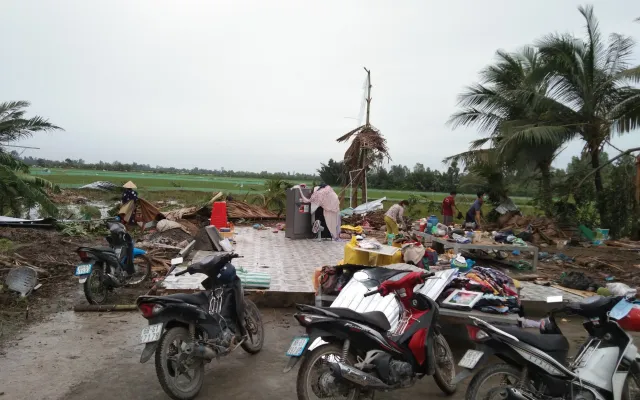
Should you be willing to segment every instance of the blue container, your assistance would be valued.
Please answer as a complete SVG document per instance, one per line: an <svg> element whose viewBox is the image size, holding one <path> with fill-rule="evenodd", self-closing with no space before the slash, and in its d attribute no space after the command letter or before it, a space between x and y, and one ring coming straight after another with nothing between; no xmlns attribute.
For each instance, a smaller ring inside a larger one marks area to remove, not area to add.
<svg viewBox="0 0 640 400"><path fill-rule="evenodd" d="M439 220L435 215L431 215L427 220L427 227L430 228L437 225L439 221Z"/></svg>

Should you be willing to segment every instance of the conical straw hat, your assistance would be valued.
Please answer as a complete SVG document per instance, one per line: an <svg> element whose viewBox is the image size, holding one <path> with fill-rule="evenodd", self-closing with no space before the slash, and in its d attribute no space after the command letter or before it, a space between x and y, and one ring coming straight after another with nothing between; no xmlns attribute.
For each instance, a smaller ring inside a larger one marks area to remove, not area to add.
<svg viewBox="0 0 640 400"><path fill-rule="evenodd" d="M123 185L123 188L133 189L137 189L137 186L131 181L129 181Z"/></svg>

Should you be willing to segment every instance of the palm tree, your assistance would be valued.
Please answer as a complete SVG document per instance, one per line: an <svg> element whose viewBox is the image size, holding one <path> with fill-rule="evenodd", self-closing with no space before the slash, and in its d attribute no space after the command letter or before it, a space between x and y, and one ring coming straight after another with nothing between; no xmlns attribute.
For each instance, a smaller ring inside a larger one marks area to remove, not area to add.
<svg viewBox="0 0 640 400"><path fill-rule="evenodd" d="M26 109L30 104L25 101L0 103L0 214L10 211L15 215L19 215L25 207L31 207L38 204L45 213L53 216L57 215L57 209L47 196L46 189L58 189L55 185L43 179L29 175L29 170L28 166L11 155L2 145L32 136L35 132L61 130L61 128L50 123L45 119L38 116L30 118L25 118Z"/></svg>
<svg viewBox="0 0 640 400"><path fill-rule="evenodd" d="M538 72L545 69L536 48L526 47L519 52L512 54L501 51L497 51L497 62L481 71L482 83L471 86L459 96L459 104L464 108L451 116L449 123L455 128L459 126L476 126L486 137L471 142L470 151L444 160L447 161L460 159L478 167L486 176L493 176L491 170L495 170L501 165L517 166L522 169L532 168L540 173L540 191L543 210L550 215L552 206L551 169L552 162L560 150L563 142L569 138L570 134L554 136L554 140L542 142L531 136L519 134L525 127L531 127L543 120L556 116L552 104L530 102L528 97L537 96L544 97L548 89L548 81L545 74ZM487 152L475 153L488 143L497 153L492 155L493 162L488 164L486 160Z"/></svg>
<svg viewBox="0 0 640 400"><path fill-rule="evenodd" d="M553 111L544 114L545 118L533 123L514 124L509 140L519 140L526 137L530 142L551 145L569 137L578 137L585 142L584 150L590 155L592 168L596 170L594 178L599 213L602 217L606 212L602 179L599 167L601 151L613 135L627 133L637 128L640 123L640 90L631 86L632 81L640 82L640 68L629 69L634 41L629 37L613 33L606 44L603 39L591 6L578 8L586 23L586 37L580 40L569 34L550 34L537 43L541 59L545 66L536 72L536 79L546 79L548 87L546 93L520 92L520 100Z"/></svg>

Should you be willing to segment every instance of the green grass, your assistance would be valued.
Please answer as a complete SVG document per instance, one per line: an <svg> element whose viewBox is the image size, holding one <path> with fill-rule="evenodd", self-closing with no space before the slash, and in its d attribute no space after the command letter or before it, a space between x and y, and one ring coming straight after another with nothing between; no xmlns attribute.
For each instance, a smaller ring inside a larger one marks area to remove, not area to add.
<svg viewBox="0 0 640 400"><path fill-rule="evenodd" d="M184 204L197 204L208 200L213 192L222 191L233 194L235 198L241 199L263 191L264 180L255 178L219 177L208 175L165 174L152 173L104 171L73 169L52 169L48 172L41 168L32 168L32 174L40 176L64 188L78 188L82 186L99 180L106 181L119 185L131 180L137 185L139 194L149 201L174 200ZM386 206L390 206L392 202L407 199L410 195L423 196L439 205L449 193L372 189L368 190L368 199L372 200L385 197L389 200ZM458 194L457 198L458 206L462 212L466 212L475 198L475 194ZM513 197L513 201L526 213L535 213L534 209L530 204L530 199L522 197ZM105 200L119 200L119 193L102 194ZM426 205L420 204L420 213L426 212ZM340 192L341 188L335 187L336 192ZM433 212L439 216L439 209ZM421 197L420 202L426 201ZM312 182L303 182L309 185Z"/></svg>

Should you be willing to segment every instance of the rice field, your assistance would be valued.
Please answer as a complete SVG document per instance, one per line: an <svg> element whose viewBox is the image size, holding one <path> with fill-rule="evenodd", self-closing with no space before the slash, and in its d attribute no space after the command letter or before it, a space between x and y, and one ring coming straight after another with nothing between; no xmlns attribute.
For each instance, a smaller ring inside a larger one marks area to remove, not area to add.
<svg viewBox="0 0 640 400"><path fill-rule="evenodd" d="M233 177L220 177L207 175L168 174L133 172L104 171L73 169L52 169L32 168L31 173L42 177L64 188L77 188L96 181L109 181L120 186L131 179L137 185L140 192L149 192L149 197L157 197L163 194L152 192L175 192L179 191L194 192L199 192L203 194L192 193L192 197L196 197L204 199L212 192L222 191L238 195L254 194L263 192L265 179ZM424 196L429 200L439 203L449 194L445 193L393 190L386 190L370 188L368 192L369 201L385 197L389 200L385 207L390 206L392 201L398 201L413 196ZM475 198L475 194L458 194L458 201L460 209L465 211ZM536 212L530 204L530 199L522 197L514 197L514 202L526 212ZM309 185L313 182L297 182L292 180L291 183L305 183ZM339 192L341 188L334 188ZM419 208L423 208L422 203Z"/></svg>

